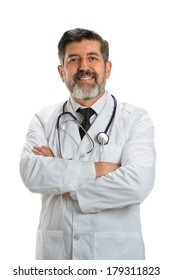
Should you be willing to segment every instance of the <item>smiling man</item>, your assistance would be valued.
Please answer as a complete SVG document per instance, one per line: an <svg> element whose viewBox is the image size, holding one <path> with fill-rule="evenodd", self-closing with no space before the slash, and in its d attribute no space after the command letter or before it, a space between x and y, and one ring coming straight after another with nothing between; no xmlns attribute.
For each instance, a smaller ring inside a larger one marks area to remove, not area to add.
<svg viewBox="0 0 173 280"><path fill-rule="evenodd" d="M145 259L144 245L141 232L140 215L140 204L146 198L153 188L155 173L155 162L154 131L152 122L146 111L126 103L117 103L115 98L105 89L106 81L109 77L111 72L111 63L109 59L109 47L108 42L102 39L100 35L93 31L78 28L64 33L58 44L58 52L60 63L58 71L62 80L66 85L70 95L69 100L62 104L55 105L39 111L33 118L30 124L25 145L22 152L20 164L21 175L24 183L30 191L42 194L42 206L37 236L36 259Z"/></svg>
<svg viewBox="0 0 173 280"><path fill-rule="evenodd" d="M58 68L61 78L65 82L68 89L74 99L81 104L81 100L88 100L91 102L87 103L90 107L94 103L104 94L105 88L106 78L109 78L111 67L111 62L107 60L105 62L101 52L100 47L100 42L98 41L84 40L80 42L74 42L70 43L66 46L66 50L63 63Z"/></svg>

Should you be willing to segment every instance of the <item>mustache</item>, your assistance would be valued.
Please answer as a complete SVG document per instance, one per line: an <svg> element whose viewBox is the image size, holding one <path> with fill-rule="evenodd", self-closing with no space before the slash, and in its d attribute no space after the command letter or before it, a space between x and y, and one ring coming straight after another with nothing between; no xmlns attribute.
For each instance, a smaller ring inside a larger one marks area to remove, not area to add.
<svg viewBox="0 0 173 280"><path fill-rule="evenodd" d="M80 79L81 77L86 76L93 78L96 80L97 80L97 73L88 71L81 70L79 71L75 74L73 78L74 78L74 80Z"/></svg>

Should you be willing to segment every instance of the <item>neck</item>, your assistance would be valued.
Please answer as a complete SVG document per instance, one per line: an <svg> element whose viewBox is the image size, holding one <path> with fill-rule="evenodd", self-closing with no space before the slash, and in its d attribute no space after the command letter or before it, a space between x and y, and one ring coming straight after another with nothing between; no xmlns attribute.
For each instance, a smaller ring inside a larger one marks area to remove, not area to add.
<svg viewBox="0 0 173 280"><path fill-rule="evenodd" d="M72 95L71 96L73 100L82 106L86 107L90 107L99 99L104 95L104 91L103 93L99 94L97 97L85 100L81 99L79 99L75 97Z"/></svg>

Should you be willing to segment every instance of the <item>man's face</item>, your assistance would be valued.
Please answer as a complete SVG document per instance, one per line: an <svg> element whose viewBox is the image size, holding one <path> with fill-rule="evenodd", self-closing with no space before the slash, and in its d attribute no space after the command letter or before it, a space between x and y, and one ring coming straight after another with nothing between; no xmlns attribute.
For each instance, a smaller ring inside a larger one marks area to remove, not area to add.
<svg viewBox="0 0 173 280"><path fill-rule="evenodd" d="M64 65L58 67L59 72L62 79L65 83L71 94L74 98L86 100L89 99L94 98L104 93L105 87L106 79L109 78L111 67L111 62L104 62L102 54L100 50L100 42L91 40L82 40L81 42L77 42L69 43L66 47L64 59Z"/></svg>

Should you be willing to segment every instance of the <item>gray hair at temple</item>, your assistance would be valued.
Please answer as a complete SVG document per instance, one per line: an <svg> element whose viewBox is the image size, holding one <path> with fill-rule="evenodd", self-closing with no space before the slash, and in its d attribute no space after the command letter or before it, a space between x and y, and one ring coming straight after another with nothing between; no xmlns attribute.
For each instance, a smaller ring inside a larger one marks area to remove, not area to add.
<svg viewBox="0 0 173 280"><path fill-rule="evenodd" d="M83 40L88 40L99 41L100 43L100 51L101 51L105 64L108 60L109 56L109 45L107 41L102 38L99 34L91 30L77 28L75 29L69 30L64 33L58 44L58 54L60 62L63 66L64 62L64 58L66 47L69 43L76 42L80 42Z"/></svg>

